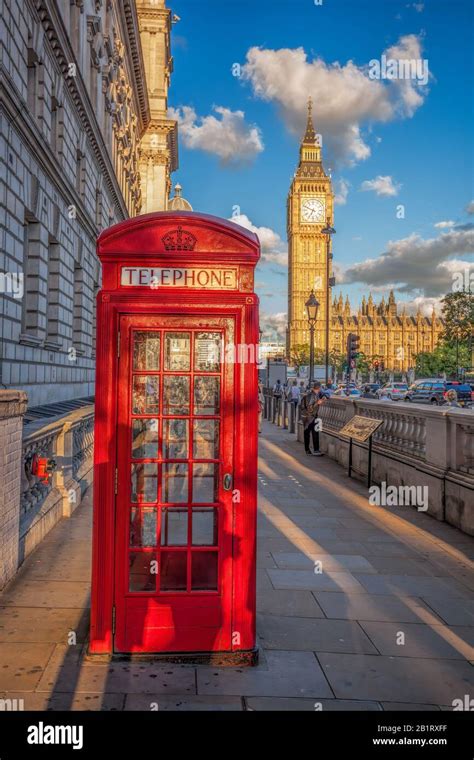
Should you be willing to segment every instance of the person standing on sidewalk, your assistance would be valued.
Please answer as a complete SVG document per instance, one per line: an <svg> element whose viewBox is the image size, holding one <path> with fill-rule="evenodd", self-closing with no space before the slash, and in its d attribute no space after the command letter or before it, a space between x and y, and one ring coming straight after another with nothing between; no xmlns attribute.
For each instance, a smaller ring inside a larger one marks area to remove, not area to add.
<svg viewBox="0 0 474 760"><path fill-rule="evenodd" d="M289 388L287 397L289 402L294 404L295 408L298 405L300 397L300 389L295 379L292 384Z"/></svg>
<svg viewBox="0 0 474 760"><path fill-rule="evenodd" d="M320 405L325 401L327 397L322 391L320 382L315 382L312 387L303 397L301 404L301 416L304 427L304 443L306 455L323 456L319 449L319 431L317 428L317 422ZM313 453L310 449L310 438L312 435Z"/></svg>

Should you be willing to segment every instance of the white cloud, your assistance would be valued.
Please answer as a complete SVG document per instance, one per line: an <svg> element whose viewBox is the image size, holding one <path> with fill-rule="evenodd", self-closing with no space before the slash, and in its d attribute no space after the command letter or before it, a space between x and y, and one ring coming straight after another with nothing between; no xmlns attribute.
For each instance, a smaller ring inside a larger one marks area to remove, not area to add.
<svg viewBox="0 0 474 760"><path fill-rule="evenodd" d="M474 214L474 199L473 201L469 202L466 207L465 209L468 214L470 215Z"/></svg>
<svg viewBox="0 0 474 760"><path fill-rule="evenodd" d="M366 124L385 123L399 117L410 117L422 103L428 91L426 87L422 88L416 80L380 80L368 78L368 66L357 66L353 61L326 63L321 57L309 60L304 48L282 48L277 50L253 47L247 51L247 60L242 70L243 78L250 83L255 95L259 98L276 104L290 132L300 137L305 128L308 95L313 96L316 131L322 133L327 158L340 164L352 165L369 158L371 150L361 130ZM421 39L415 35L405 35L399 39L398 44L384 51L387 56L405 59L421 57Z"/></svg>
<svg viewBox="0 0 474 760"><path fill-rule="evenodd" d="M350 183L349 181L343 178L341 178L335 182L334 187L335 192L334 203L337 205L344 205L346 204L349 191Z"/></svg>
<svg viewBox="0 0 474 760"><path fill-rule="evenodd" d="M424 7L424 3L412 3L411 6L419 13L423 12L425 5ZM406 6L409 7L411 7L410 6Z"/></svg>
<svg viewBox="0 0 474 760"><path fill-rule="evenodd" d="M395 107L395 111L399 116L406 117L412 117L418 108L423 104L427 91L426 85L422 85L415 78L404 78L400 78L389 80L393 90L392 95L394 99ZM399 61L404 61L421 62L422 58L422 50L420 37L412 34L400 38L397 44L388 48L385 52L387 60L392 59ZM427 69L427 80L430 75Z"/></svg>
<svg viewBox="0 0 474 760"><path fill-rule="evenodd" d="M269 342L280 341L284 342L286 337L287 317L287 312L281 312L274 314L270 314L260 310L260 328L263 332L262 336L263 340Z"/></svg>
<svg viewBox="0 0 474 760"><path fill-rule="evenodd" d="M431 316L433 308L434 306L436 314L441 314L442 309L441 298L420 296L408 301L399 301L399 312L400 314L404 306L406 311L409 315L415 315L419 309L423 316Z"/></svg>
<svg viewBox="0 0 474 760"><path fill-rule="evenodd" d="M393 178L388 175L383 176L379 174L375 179L363 181L360 189L363 191L374 191L379 196L396 196L401 186L400 184L394 183Z"/></svg>
<svg viewBox="0 0 474 760"><path fill-rule="evenodd" d="M259 237L262 256L260 261L275 263L282 266L287 266L288 260L287 248L284 242L279 235L279 234L270 228L262 226L260 227L255 226L245 213L240 215L232 216L229 220L253 232Z"/></svg>
<svg viewBox="0 0 474 760"><path fill-rule="evenodd" d="M437 297L451 290L455 273L463 272L474 268L474 263L456 257L464 255L472 256L474 249L474 229L451 230L431 239L424 239L414 233L406 238L389 242L386 251L379 256L353 265L344 271L342 281L347 283L354 282L363 282L370 286L388 285L386 283L396 283L396 289L402 292L417 295L422 294L426 297Z"/></svg>
<svg viewBox="0 0 474 760"><path fill-rule="evenodd" d="M176 119L179 125L179 134L185 146L190 149L199 149L217 156L223 165L235 165L247 163L256 157L264 148L259 128L255 125L246 124L244 111L233 111L221 106L215 106L213 110L217 116L211 114L203 117L198 117L193 107L185 106L176 109L170 108L169 113L170 117Z"/></svg>
<svg viewBox="0 0 474 760"><path fill-rule="evenodd" d="M434 227L440 229L450 228L454 226L456 224L455 221L449 220L445 220L447 221L441 221L437 223L434 224Z"/></svg>

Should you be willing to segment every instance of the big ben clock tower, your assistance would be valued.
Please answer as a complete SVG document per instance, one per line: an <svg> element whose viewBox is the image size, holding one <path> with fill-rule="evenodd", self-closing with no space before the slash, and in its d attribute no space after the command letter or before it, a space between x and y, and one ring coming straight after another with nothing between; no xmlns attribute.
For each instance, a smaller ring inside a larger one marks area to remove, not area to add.
<svg viewBox="0 0 474 760"><path fill-rule="evenodd" d="M308 102L308 115L306 129L300 148L300 160L289 191L287 205L287 229L289 249L287 354L289 359L296 345L309 345L309 329L305 304L313 289L320 305L315 330L315 349L326 351L326 313L331 304L331 287L326 287L332 285L332 253L328 265L326 235L321 232L328 225L333 225L333 195L330 177L325 173L321 158L321 143L314 131L311 97Z"/></svg>

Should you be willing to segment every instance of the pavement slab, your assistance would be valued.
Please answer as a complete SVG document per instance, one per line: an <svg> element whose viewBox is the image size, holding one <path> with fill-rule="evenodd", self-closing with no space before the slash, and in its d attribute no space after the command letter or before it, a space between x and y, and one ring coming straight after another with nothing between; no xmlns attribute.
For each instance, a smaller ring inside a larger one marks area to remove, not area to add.
<svg viewBox="0 0 474 760"><path fill-rule="evenodd" d="M440 707L436 705L426 704L407 703L391 702L382 702L381 704L384 711L439 711Z"/></svg>
<svg viewBox="0 0 474 760"><path fill-rule="evenodd" d="M88 617L84 615L82 609L71 609L35 607L12 607L0 607L0 642L15 642L56 643L61 642L66 644L68 637L72 631L76 636L76 641L84 641L88 633Z"/></svg>
<svg viewBox="0 0 474 760"><path fill-rule="evenodd" d="M87 661L78 664L64 660L50 663L45 670L37 687L37 691L68 692L72 694L84 693L118 693L195 694L195 674L194 667L152 662L132 662L94 663Z"/></svg>
<svg viewBox="0 0 474 760"><path fill-rule="evenodd" d="M4 606L27 607L62 608L83 609L90 606L90 581L79 582L49 580L46 584L43 580L33 580L22 578L15 581L0 598L0 604Z"/></svg>
<svg viewBox="0 0 474 760"><path fill-rule="evenodd" d="M124 709L128 711L157 711L161 712L212 711L240 711L244 710L243 698L237 696L233 697L220 696L219 698L202 696L184 696L179 694L162 696L164 694L127 694Z"/></svg>
<svg viewBox="0 0 474 760"><path fill-rule="evenodd" d="M269 651L265 653L266 663L249 669L199 668L197 672L198 695L230 695L296 697L332 697L333 693L313 653L301 651Z"/></svg>
<svg viewBox="0 0 474 760"><path fill-rule="evenodd" d="M426 612L430 613L430 619L443 623L442 619L433 613L429 606L422 599L414 597L399 597L391 595L371 595L367 593L352 593L315 591L312 592L326 616L330 618L367 621L394 621L412 623L421 622Z"/></svg>
<svg viewBox="0 0 474 760"><path fill-rule="evenodd" d="M247 710L256 711L309 711L314 712L339 711L381 711L382 707L379 703L372 701L344 700L332 699L320 699L290 698L252 697L246 699ZM317 723L314 728L317 730Z"/></svg>
<svg viewBox="0 0 474 760"><path fill-rule="evenodd" d="M452 599L444 597L425 596L425 600L427 605L442 619L449 625L467 625L474 626L474 600L456 599Z"/></svg>
<svg viewBox="0 0 474 760"><path fill-rule="evenodd" d="M381 654L385 655L421 658L436 658L470 660L474 655L474 627L451 627L443 625L431 625L411 623L377 622L364 621L359 624Z"/></svg>
<svg viewBox="0 0 474 760"><path fill-rule="evenodd" d="M83 693L71 695L71 692L56 692L52 694L49 692L15 692L10 691L0 695L0 698L23 700L23 710L28 711L123 711L126 694L92 693Z"/></svg>
<svg viewBox="0 0 474 760"><path fill-rule="evenodd" d="M259 612L270 615L277 615L291 617L306 618L324 618L325 614L315 598L310 591L303 591L266 589L259 592L257 606Z"/></svg>
<svg viewBox="0 0 474 760"><path fill-rule="evenodd" d="M366 575L354 572L355 577L369 593L378 594L399 594L419 596L441 595L445 594L448 598L457 597L464 599L474 599L474 594L455 580L448 578L441 578L421 576L389 575ZM280 572L273 569L273 573Z"/></svg>
<svg viewBox="0 0 474 760"><path fill-rule="evenodd" d="M316 573L310 570L301 570L269 569L268 574L274 587L278 589L295 589L318 590L336 591L341 590L357 592L363 592L364 588L354 576L348 572L342 572L331 571L320 573Z"/></svg>
<svg viewBox="0 0 474 760"><path fill-rule="evenodd" d="M0 643L0 691L20 690L25 691L34 691L42 676L55 647L53 644L37 643L20 644L14 643Z"/></svg>
<svg viewBox="0 0 474 760"><path fill-rule="evenodd" d="M395 701L409 703L424 703L440 705L451 705L453 700L473 691L474 686L474 669L466 662L456 660L432 659L415 659L408 657L396 657L355 654L320 653L317 658L337 698L348 699L364 699L380 701Z"/></svg>
<svg viewBox="0 0 474 760"><path fill-rule="evenodd" d="M315 562L319 562L323 571L356 571L368 573L378 572L367 559L359 555L331 554L321 552L304 554L303 552L274 552L272 556L279 569L314 569Z"/></svg>
<svg viewBox="0 0 474 760"><path fill-rule="evenodd" d="M263 615L259 615L257 624L261 641L265 649L288 650L296 651L301 650L323 652L359 652L368 654L372 653L376 654L377 650L357 622L342 620L314 619L292 617L294 618Z"/></svg>

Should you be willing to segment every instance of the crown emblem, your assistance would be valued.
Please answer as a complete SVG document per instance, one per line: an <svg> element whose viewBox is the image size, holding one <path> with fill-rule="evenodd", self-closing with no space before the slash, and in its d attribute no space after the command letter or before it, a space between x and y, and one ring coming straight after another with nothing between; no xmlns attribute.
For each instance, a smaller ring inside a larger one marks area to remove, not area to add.
<svg viewBox="0 0 474 760"><path fill-rule="evenodd" d="M162 237L162 241L166 250L187 251L193 251L197 240L191 232L184 230L179 226L176 230L172 230Z"/></svg>

